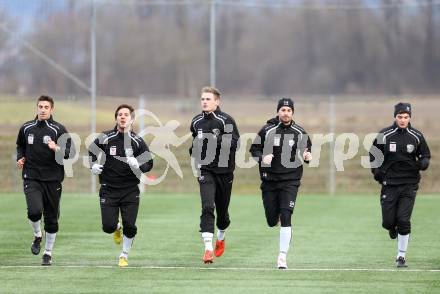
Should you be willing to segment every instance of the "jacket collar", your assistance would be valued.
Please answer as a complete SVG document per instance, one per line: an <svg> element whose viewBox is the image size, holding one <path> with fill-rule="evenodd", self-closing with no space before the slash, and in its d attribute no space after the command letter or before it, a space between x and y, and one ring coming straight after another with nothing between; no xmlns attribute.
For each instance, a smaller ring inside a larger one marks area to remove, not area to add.
<svg viewBox="0 0 440 294"><path fill-rule="evenodd" d="M118 135L123 136L125 134L132 136L134 135L133 131L131 130L130 130L127 132L120 132L117 127L117 125L115 125L115 127L113 129Z"/></svg>
<svg viewBox="0 0 440 294"><path fill-rule="evenodd" d="M217 115L221 112L221 110L219 106L218 106L215 111L207 113L208 112L203 112L202 110L202 114L205 118L210 119L215 116L214 115L214 114Z"/></svg>
<svg viewBox="0 0 440 294"><path fill-rule="evenodd" d="M37 122L37 125L41 125L46 124L46 121L52 123L54 122L52 114L49 118L50 119L44 120L38 120L38 116L35 117L35 121Z"/></svg>

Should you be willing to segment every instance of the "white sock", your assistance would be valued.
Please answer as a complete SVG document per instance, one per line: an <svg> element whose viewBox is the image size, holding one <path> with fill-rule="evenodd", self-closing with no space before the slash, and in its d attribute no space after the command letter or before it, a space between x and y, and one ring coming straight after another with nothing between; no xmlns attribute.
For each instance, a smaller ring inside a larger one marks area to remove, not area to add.
<svg viewBox="0 0 440 294"><path fill-rule="evenodd" d="M221 241L225 239L225 230L220 230L219 228L217 231L217 240L220 240Z"/></svg>
<svg viewBox="0 0 440 294"><path fill-rule="evenodd" d="M287 255L287 253L289 249L292 233L291 227L281 227L280 230L280 254L283 253Z"/></svg>
<svg viewBox="0 0 440 294"><path fill-rule="evenodd" d="M287 253L284 252L280 252L278 256L278 258L282 259L287 260Z"/></svg>
<svg viewBox="0 0 440 294"><path fill-rule="evenodd" d="M40 220L36 222L32 222L30 219L29 222L32 227L34 234L35 237L42 237L41 226L41 222Z"/></svg>
<svg viewBox="0 0 440 294"><path fill-rule="evenodd" d="M397 258L401 256L405 258L405 255L407 250L409 239L410 234L405 235L402 235L398 234L398 249Z"/></svg>
<svg viewBox="0 0 440 294"><path fill-rule="evenodd" d="M205 250L213 251L213 246L212 241L213 237L213 233L205 232L204 231L201 235L205 246Z"/></svg>
<svg viewBox="0 0 440 294"><path fill-rule="evenodd" d="M123 236L123 246L122 251L120 255L120 257L126 257L124 258L128 259L128 255L132 246L134 238L129 238L124 235Z"/></svg>
<svg viewBox="0 0 440 294"><path fill-rule="evenodd" d="M45 249L44 254L51 255L55 241L56 237L56 233L51 234L46 232L45 237Z"/></svg>

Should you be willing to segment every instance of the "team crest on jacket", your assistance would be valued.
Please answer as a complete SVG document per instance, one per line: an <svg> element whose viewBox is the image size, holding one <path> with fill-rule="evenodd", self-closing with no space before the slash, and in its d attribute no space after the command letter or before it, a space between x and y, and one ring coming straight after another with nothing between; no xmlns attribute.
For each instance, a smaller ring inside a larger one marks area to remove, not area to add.
<svg viewBox="0 0 440 294"><path fill-rule="evenodd" d="M51 137L47 135L43 137L43 142L44 144L48 144L51 139Z"/></svg>
<svg viewBox="0 0 440 294"><path fill-rule="evenodd" d="M407 151L408 153L412 153L414 150L414 145L410 144L406 144L408 145L405 147L407 147Z"/></svg>
<svg viewBox="0 0 440 294"><path fill-rule="evenodd" d="M289 142L288 142L290 147L294 146L295 142L295 140L291 139L290 138Z"/></svg>
<svg viewBox="0 0 440 294"><path fill-rule="evenodd" d="M116 154L116 149L117 151L116 146L111 146L110 149L110 154L111 156L115 156Z"/></svg>
<svg viewBox="0 0 440 294"><path fill-rule="evenodd" d="M218 136L220 135L220 130L218 129L213 129L212 131L213 135L217 137Z"/></svg>
<svg viewBox="0 0 440 294"><path fill-rule="evenodd" d="M33 134L29 134L28 137L28 144L33 144L34 140L34 135Z"/></svg>

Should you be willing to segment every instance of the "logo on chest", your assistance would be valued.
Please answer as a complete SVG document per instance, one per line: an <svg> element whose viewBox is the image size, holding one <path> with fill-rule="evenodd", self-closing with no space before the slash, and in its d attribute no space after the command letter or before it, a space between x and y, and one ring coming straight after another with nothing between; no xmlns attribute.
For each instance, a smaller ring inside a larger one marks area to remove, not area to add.
<svg viewBox="0 0 440 294"><path fill-rule="evenodd" d="M407 144L406 147L408 153L412 153L414 151L415 147L415 146L411 144Z"/></svg>
<svg viewBox="0 0 440 294"><path fill-rule="evenodd" d="M111 152L109 152L111 156L115 156L117 154L117 150L116 146L111 146L109 151Z"/></svg>
<svg viewBox="0 0 440 294"><path fill-rule="evenodd" d="M215 137L218 137L220 134L220 130L218 129L213 129L212 132Z"/></svg>
<svg viewBox="0 0 440 294"><path fill-rule="evenodd" d="M390 152L396 152L397 150L397 146L395 142L390 142L389 149Z"/></svg>
<svg viewBox="0 0 440 294"><path fill-rule="evenodd" d="M31 144L29 145L33 144L34 140L34 135L33 134L29 134L27 138L28 144Z"/></svg>
<svg viewBox="0 0 440 294"><path fill-rule="evenodd" d="M51 140L51 137L47 135L43 137L43 142L44 144L48 144Z"/></svg>

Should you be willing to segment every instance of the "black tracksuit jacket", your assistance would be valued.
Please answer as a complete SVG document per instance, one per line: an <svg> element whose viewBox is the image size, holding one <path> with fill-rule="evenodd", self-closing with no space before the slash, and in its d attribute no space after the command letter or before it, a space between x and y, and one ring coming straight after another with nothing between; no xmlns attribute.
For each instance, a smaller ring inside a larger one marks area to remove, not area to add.
<svg viewBox="0 0 440 294"><path fill-rule="evenodd" d="M399 128L395 122L394 124L381 130L374 141L370 151L370 162L373 162L376 158L375 154L380 151L384 157L383 163L378 167L372 167L372 172L376 181L382 184L388 185L415 184L419 183L420 179L420 170L425 170L428 168L431 156L429 148L422 133L410 125L406 129Z"/></svg>
<svg viewBox="0 0 440 294"><path fill-rule="evenodd" d="M114 188L124 188L139 185L141 173L145 173L151 170L153 166L153 161L148 148L144 140L133 132L121 133L115 128L112 130L106 131L96 138L92 145L89 148L89 157L92 165L96 163L103 165L103 170L99 177L100 184L106 186ZM139 170L133 172L127 162L125 157L136 157L139 163ZM125 141L126 146L124 146L124 137Z"/></svg>
<svg viewBox="0 0 440 294"><path fill-rule="evenodd" d="M23 179L28 179L42 181L55 181L62 182L64 178L64 166L56 161L56 155L60 160L68 159L71 152L74 154L74 147L72 144L70 136L65 135L65 139L61 140L66 144L59 143L59 138L63 135L68 133L65 127L61 124L53 120L52 116L47 120L39 120L37 119L26 122L21 127L18 134L16 143L17 147L17 161L25 156L25 163L22 172ZM50 149L47 143L49 138L59 145L60 149L57 153Z"/></svg>
<svg viewBox="0 0 440 294"><path fill-rule="evenodd" d="M235 168L235 154L238 147L239 133L234 119L229 115L221 111L219 106L215 111L207 114L203 112L192 119L190 129L193 139L193 143L189 151L190 155L196 160L197 167L201 170L209 171L218 174L232 173ZM210 161L205 164L200 164L201 160Z"/></svg>
<svg viewBox="0 0 440 294"><path fill-rule="evenodd" d="M288 126L279 121L278 116L267 121L267 124L259 131L258 136L254 141L250 149L251 154L259 163L259 167L260 177L262 181L279 181L290 180L299 185L303 172L303 166L302 162L303 154L306 148L311 151L312 144L310 139L305 130L293 121ZM269 154L274 155L270 166L266 166L262 161L262 157ZM283 148L285 156L283 158Z"/></svg>

